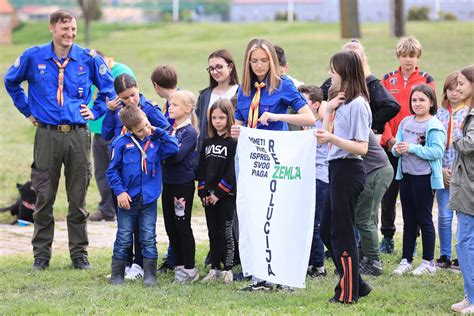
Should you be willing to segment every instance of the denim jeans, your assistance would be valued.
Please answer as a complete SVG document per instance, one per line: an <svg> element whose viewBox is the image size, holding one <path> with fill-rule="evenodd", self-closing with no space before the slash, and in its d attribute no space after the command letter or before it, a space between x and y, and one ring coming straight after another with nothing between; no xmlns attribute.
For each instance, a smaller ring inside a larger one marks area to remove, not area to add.
<svg viewBox="0 0 474 316"><path fill-rule="evenodd" d="M158 254L156 244L156 231L157 209L157 205L156 201L148 204L142 204L139 199L134 199L129 210L118 208L117 215L118 226L115 243L114 242L113 258L117 260L127 260L129 254L129 250L133 242L133 234L136 227L138 226L143 257L149 259L158 259Z"/></svg>
<svg viewBox="0 0 474 316"><path fill-rule="evenodd" d="M449 189L440 189L436 191L436 196L438 207L438 231L440 246L440 256L445 255L450 260L452 256L452 231L453 211L448 208L449 195Z"/></svg>
<svg viewBox="0 0 474 316"><path fill-rule="evenodd" d="M320 234L320 220L325 198L329 185L329 184L324 182L320 180L316 180L316 203L314 225L314 229L311 249L310 256L309 265L313 265L313 267L320 267L324 266L324 245L321 239Z"/></svg>
<svg viewBox="0 0 474 316"><path fill-rule="evenodd" d="M467 213L458 212L458 221L456 239L457 241L456 246L456 250L460 267L464 281L464 290L470 304L474 304L474 216L466 214Z"/></svg>

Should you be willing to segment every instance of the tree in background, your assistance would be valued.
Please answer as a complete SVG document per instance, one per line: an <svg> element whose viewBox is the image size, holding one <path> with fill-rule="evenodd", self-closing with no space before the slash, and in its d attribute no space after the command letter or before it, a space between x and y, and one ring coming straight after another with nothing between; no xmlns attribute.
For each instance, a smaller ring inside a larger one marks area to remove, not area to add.
<svg viewBox="0 0 474 316"><path fill-rule="evenodd" d="M405 26L404 5L404 1L402 0L390 0L390 10L389 8L390 15L391 33L393 36L400 37L405 35Z"/></svg>
<svg viewBox="0 0 474 316"><path fill-rule="evenodd" d="M84 30L84 39L86 46L89 44L90 40L90 21L95 20L99 20L101 17L102 13L100 7L100 0L78 0L78 3L82 10L85 23Z"/></svg>
<svg viewBox="0 0 474 316"><path fill-rule="evenodd" d="M361 36L359 19L358 8L358 0L340 0L339 4L340 6L340 14L341 36L343 38L360 38Z"/></svg>

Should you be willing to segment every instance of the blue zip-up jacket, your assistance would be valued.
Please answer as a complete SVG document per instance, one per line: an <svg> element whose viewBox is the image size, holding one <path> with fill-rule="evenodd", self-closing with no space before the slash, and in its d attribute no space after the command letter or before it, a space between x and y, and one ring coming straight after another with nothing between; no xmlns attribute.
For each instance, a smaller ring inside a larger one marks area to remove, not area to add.
<svg viewBox="0 0 474 316"><path fill-rule="evenodd" d="M142 110L146 115L151 125L166 130L170 130L170 125L167 120L163 115L159 107L155 106L140 93L139 105ZM108 141L114 139L120 135L123 127L118 115L119 110L114 111L107 109L103 123L102 128L102 136L104 140Z"/></svg>
<svg viewBox="0 0 474 316"><path fill-rule="evenodd" d="M71 124L86 124L87 122L80 113L82 103L88 105L92 97L90 86L94 85L100 89L91 110L96 119L102 116L106 109L106 97L113 100L116 96L113 85L113 76L102 58L92 51L73 44L68 55L70 59L64 71L63 95L64 99L63 105L59 105L57 97L59 68L53 60L57 60L62 64L65 60L59 60L53 49L53 42L40 46L35 46L26 50L7 71L4 80L6 89L11 97L15 106L26 117L33 115L39 122L52 125ZM28 97L22 87L23 81L28 81Z"/></svg>
<svg viewBox="0 0 474 316"><path fill-rule="evenodd" d="M426 134L426 142L425 146L418 144L409 144L408 152L428 161L432 170L430 180L432 189L443 189L444 185L442 171L442 160L446 144L446 132L442 123L437 118L433 116L428 123L428 128ZM407 116L400 124L396 136L396 142L399 143L404 141L403 136L403 126L406 121L414 116ZM399 159L397 168L396 179L400 181L403 177L402 170L402 160ZM392 154L397 157L401 157L396 151L394 145L392 149Z"/></svg>
<svg viewBox="0 0 474 316"><path fill-rule="evenodd" d="M179 150L176 138L169 135L167 131L157 128L151 136L146 137L143 141L136 137L135 138L143 149L146 142L150 139L150 143L146 152L146 156L147 174L142 169L141 152L131 138L133 134L129 132L116 138L112 144L112 157L106 175L108 183L113 192L117 196L126 191L133 200L142 195L142 203L145 204L155 202L161 194L162 180L161 161L176 154Z"/></svg>

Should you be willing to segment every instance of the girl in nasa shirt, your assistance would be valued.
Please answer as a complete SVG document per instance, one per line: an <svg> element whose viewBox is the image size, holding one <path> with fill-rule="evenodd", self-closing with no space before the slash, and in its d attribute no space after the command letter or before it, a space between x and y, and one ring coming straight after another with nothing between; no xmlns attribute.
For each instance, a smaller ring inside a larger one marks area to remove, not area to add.
<svg viewBox="0 0 474 316"><path fill-rule="evenodd" d="M226 283L233 283L232 269L234 256L234 240L232 231L236 201L235 195L236 185L234 163L237 141L230 134L230 129L234 122L234 113L232 103L226 99L219 99L211 106L209 114L208 133L209 137L204 141L200 152L198 172L198 194L202 201L205 211L210 243L211 269L209 273L202 281L206 282L220 280ZM223 271L220 263L223 259Z"/></svg>

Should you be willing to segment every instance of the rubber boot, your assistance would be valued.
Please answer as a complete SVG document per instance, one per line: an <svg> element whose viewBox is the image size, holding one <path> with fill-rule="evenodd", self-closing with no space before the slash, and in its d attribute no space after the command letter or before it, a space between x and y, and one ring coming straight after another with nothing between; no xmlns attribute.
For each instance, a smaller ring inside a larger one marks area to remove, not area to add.
<svg viewBox="0 0 474 316"><path fill-rule="evenodd" d="M124 274L125 270L126 262L125 260L117 260L112 258L112 262L111 267L112 271L109 283L113 285L120 285L124 283Z"/></svg>
<svg viewBox="0 0 474 316"><path fill-rule="evenodd" d="M157 284L156 279L157 263L157 259L151 259L143 258L144 272L144 286L147 287L156 287Z"/></svg>

